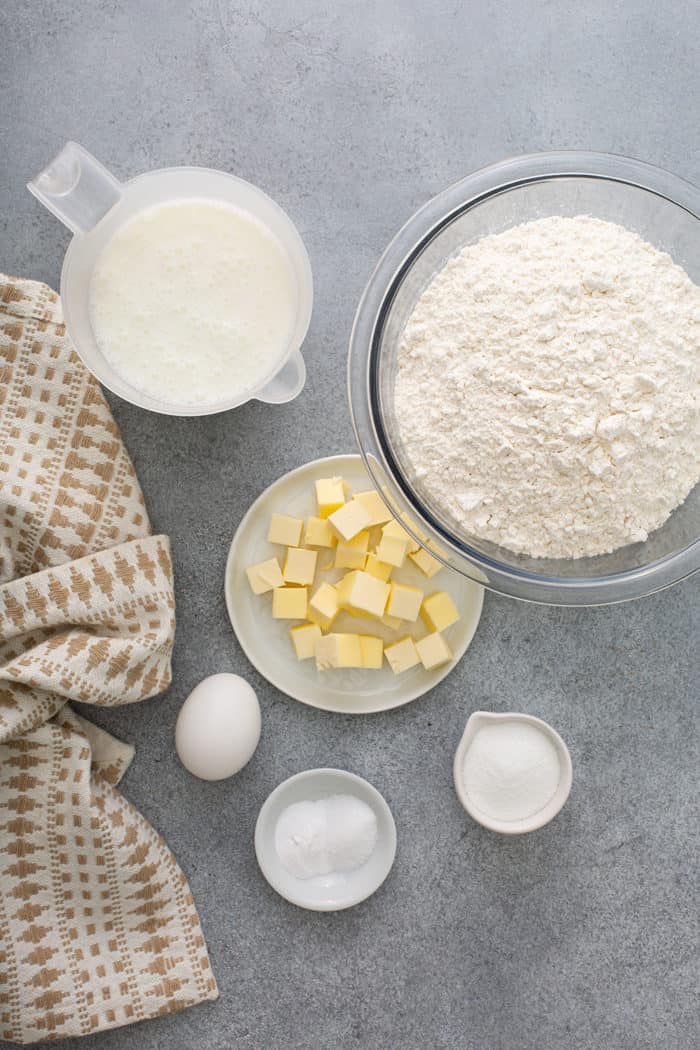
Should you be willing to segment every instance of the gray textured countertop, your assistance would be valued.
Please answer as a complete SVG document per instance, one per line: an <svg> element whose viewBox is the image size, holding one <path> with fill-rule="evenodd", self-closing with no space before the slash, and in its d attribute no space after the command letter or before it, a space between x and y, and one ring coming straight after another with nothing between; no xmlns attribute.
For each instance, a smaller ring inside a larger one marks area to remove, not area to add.
<svg viewBox="0 0 700 1050"><path fill-rule="evenodd" d="M216 418L188 421L150 415L114 399L114 409L140 476L155 527L173 538L179 617L173 687L163 698L102 715L100 720L138 748L123 791L167 838L188 876L202 917L222 998L181 1014L91 1038L98 1050L217 1048L411 1050L690 1050L698 1045L698 715L700 578L638 603L587 612L540 608L488 596L476 640L461 665L431 696L394 713L354 720L305 709L266 685L249 667L228 627L221 580L230 537L251 500L281 473L319 455L354 450L343 377L352 315L367 276L386 242L420 203L468 171L511 154L556 147L593 148L637 155L699 183L697 7L688 2L477 3L399 2L328 4L306 0L242 4L218 0L135 3L6 0L0 13L0 268L57 284L68 233L25 192L24 184L69 137L80 141L120 177L171 164L201 164L232 171L262 186L294 217L308 245L315 274L316 306L305 352L310 377L301 397L285 408L254 404ZM256 814L271 788L294 771L321 764L340 765L365 776L384 793L395 814L400 846L392 876L374 897L351 912L322 916L300 911L277 897L258 872L251 842ZM559 819L538 834L509 840L481 831L460 809L451 786L451 758L468 714L476 708L525 710L551 721L569 742L575 770L572 797ZM259 692L263 711L263 742L248 769L228 782L207 785L188 776L175 759L172 734L179 705L201 676L226 669L246 674Z"/></svg>

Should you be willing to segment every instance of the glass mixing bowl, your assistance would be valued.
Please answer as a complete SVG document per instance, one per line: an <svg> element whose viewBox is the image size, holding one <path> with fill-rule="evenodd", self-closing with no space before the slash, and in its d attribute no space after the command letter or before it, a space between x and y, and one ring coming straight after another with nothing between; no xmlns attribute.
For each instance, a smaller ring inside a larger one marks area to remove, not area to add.
<svg viewBox="0 0 700 1050"><path fill-rule="evenodd" d="M572 216L586 214L625 226L671 256L700 284L700 190L671 174L633 159L589 152L554 152L516 158L478 171L439 194L416 213L397 234L378 263L359 304L350 341L349 394L355 432L366 466L376 485L410 532L448 565L495 591L521 599L556 605L601 605L647 595L682 579L700 568L700 484L646 542L628 545L606 555L580 559L546 559L523 556L463 532L442 507L436 505L415 480L401 446L392 404L399 340L405 321L433 275L462 247L517 224L552 215Z"/></svg>

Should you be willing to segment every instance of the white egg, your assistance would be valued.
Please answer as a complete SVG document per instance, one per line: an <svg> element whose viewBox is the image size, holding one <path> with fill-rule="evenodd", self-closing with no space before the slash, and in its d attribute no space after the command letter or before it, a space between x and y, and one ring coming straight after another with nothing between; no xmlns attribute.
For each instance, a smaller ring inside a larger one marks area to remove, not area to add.
<svg viewBox="0 0 700 1050"><path fill-rule="evenodd" d="M243 678L233 674L223 673L207 677L193 690L183 704L178 716L175 732L176 750L183 765L195 776L208 781L224 779L240 771L248 762L257 748L261 731L260 707L255 691Z"/></svg>

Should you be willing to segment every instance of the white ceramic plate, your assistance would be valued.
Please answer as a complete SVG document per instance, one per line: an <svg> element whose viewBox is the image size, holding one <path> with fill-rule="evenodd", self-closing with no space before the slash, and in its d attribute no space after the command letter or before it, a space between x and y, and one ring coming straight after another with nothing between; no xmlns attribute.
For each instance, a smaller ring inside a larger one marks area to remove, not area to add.
<svg viewBox="0 0 700 1050"><path fill-rule="evenodd" d="M304 703L325 710L353 714L365 714L391 709L417 699L438 684L452 669L468 648L480 619L483 602L483 588L446 567L429 580L413 565L397 569L397 578L430 592L443 589L449 592L461 614L460 620L443 633L455 660L429 672L420 666L395 676L386 663L380 671L356 669L318 672L312 659L298 662L288 633L293 621L272 619L271 594L253 595L244 570L250 565L284 553L283 547L269 544L266 539L270 516L274 511L304 518L315 513L314 482L320 478L340 475L348 482L352 493L373 487L357 454L320 459L288 473L270 486L251 506L234 535L226 565L225 590L227 608L234 631L249 660L266 679L284 693ZM374 621L359 619L342 612L334 623L333 630L381 634L388 642L397 636ZM406 625L405 633L420 637L426 631L420 622ZM334 575L323 578L341 578L342 570ZM319 552L319 564L327 552Z"/></svg>
<svg viewBox="0 0 700 1050"><path fill-rule="evenodd" d="M337 911L356 905L376 891L390 872L396 852L396 830L392 814L384 798L369 782L354 774L339 769L321 768L302 772L281 783L271 794L261 808L255 828L255 847L257 859L263 875L276 892L295 905L317 911ZM288 872L280 862L275 847L275 828L280 815L287 806L302 801L313 801L333 795L352 795L369 805L377 817L378 832L377 843L371 856L362 866L351 872L317 876L310 879L299 879Z"/></svg>

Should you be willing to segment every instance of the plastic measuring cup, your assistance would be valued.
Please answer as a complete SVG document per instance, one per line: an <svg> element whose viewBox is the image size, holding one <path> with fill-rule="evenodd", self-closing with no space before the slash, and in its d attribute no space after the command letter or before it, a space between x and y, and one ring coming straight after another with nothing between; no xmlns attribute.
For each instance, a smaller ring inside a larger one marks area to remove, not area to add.
<svg viewBox="0 0 700 1050"><path fill-rule="evenodd" d="M122 184L82 146L69 141L49 165L28 184L28 189L75 234L65 255L61 276L60 291L67 330L81 359L103 385L129 402L152 411L179 416L194 416L218 413L254 399L277 405L293 400L304 387L306 372L300 349L309 327L313 298L313 283L310 262L303 242L291 219L275 202L255 186L235 176L220 171L197 167L173 167L147 172ZM129 383L105 358L96 341L89 314L89 290L91 274L100 253L117 230L143 209L171 200L186 198L204 198L233 205L252 214L275 235L288 257L296 285L296 318L287 346L270 372L262 377L257 386L204 404L185 404L156 399Z"/></svg>

